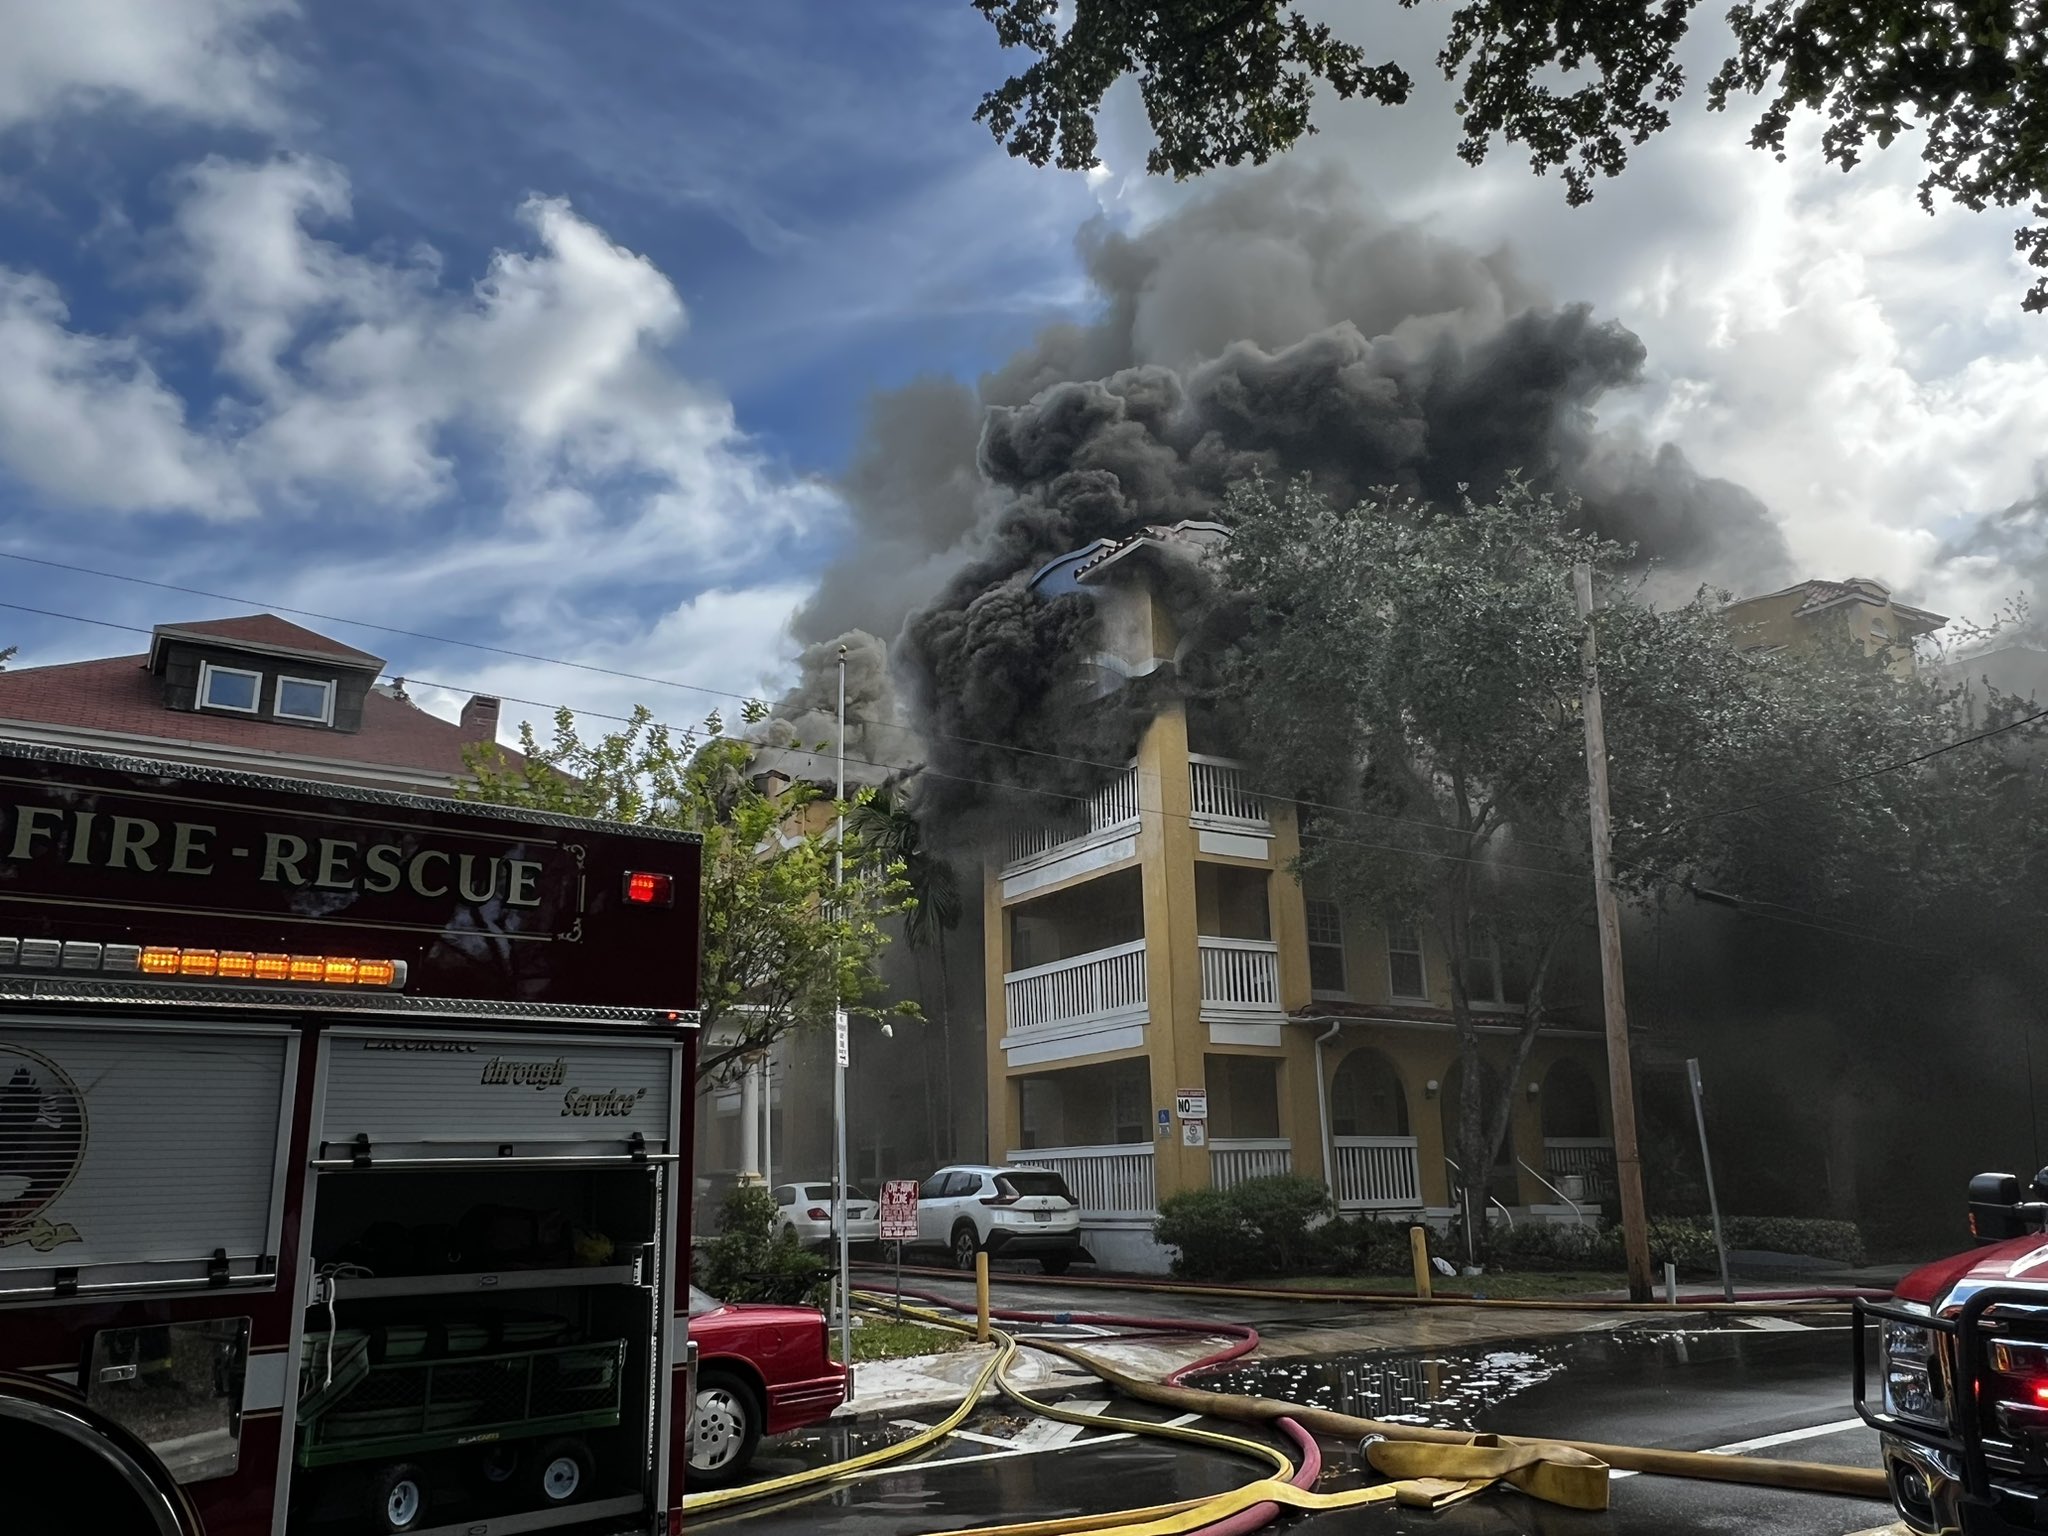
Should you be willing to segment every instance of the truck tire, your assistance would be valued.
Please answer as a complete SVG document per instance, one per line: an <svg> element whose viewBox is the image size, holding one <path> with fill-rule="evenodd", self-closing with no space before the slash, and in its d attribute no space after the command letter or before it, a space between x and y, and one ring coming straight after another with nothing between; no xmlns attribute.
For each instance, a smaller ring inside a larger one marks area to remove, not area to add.
<svg viewBox="0 0 2048 1536"><path fill-rule="evenodd" d="M528 1464L528 1486L540 1508L560 1507L588 1495L595 1463L586 1443L578 1437L557 1437L543 1443Z"/></svg>
<svg viewBox="0 0 2048 1536"><path fill-rule="evenodd" d="M764 1414L752 1387L735 1373L710 1366L699 1372L684 1479L691 1488L718 1488L736 1481L745 1471L759 1441Z"/></svg>
<svg viewBox="0 0 2048 1536"><path fill-rule="evenodd" d="M0 1374L0 1446L20 1455L20 1466L34 1469L34 1478L0 1500L1 1525L10 1536L71 1536L86 1530L97 1536L198 1536L200 1519L181 1489L146 1447L126 1430L95 1413L72 1392L40 1379Z"/></svg>
<svg viewBox="0 0 2048 1536"><path fill-rule="evenodd" d="M420 1467L412 1463L391 1463L376 1469L370 1480L370 1511L379 1532L401 1533L422 1527L428 1504L424 1475Z"/></svg>

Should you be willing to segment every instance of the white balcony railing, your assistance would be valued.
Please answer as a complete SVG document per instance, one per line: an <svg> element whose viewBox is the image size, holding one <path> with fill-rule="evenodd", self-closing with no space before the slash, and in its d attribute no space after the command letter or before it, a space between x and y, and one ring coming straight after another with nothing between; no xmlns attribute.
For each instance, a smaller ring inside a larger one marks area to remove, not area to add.
<svg viewBox="0 0 2048 1536"><path fill-rule="evenodd" d="M1419 1209L1423 1205L1417 1140L1412 1137L1338 1137L1333 1138L1335 1166L1335 1196L1340 1209L1357 1210L1390 1209Z"/></svg>
<svg viewBox="0 0 2048 1536"><path fill-rule="evenodd" d="M1617 1197L1613 1143L1609 1138L1544 1138L1544 1174L1554 1184L1564 1177L1582 1177L1586 1200L1590 1202L1612 1201Z"/></svg>
<svg viewBox="0 0 2048 1536"><path fill-rule="evenodd" d="M1017 864L1046 854L1064 845L1135 826L1139 819L1138 787L1135 767L1122 770L1090 796L1084 805L1076 807L1073 815L1015 830L1010 841L1008 864Z"/></svg>
<svg viewBox="0 0 2048 1536"><path fill-rule="evenodd" d="M1198 824L1216 825L1231 829L1270 831L1270 820L1265 801L1244 788L1241 766L1228 760L1189 754L1192 819Z"/></svg>
<svg viewBox="0 0 2048 1536"><path fill-rule="evenodd" d="M1278 945L1269 941L1202 936L1198 939L1202 978L1202 1002L1205 1009L1238 1012L1281 1012L1278 970Z"/></svg>
<svg viewBox="0 0 2048 1536"><path fill-rule="evenodd" d="M1004 981L1007 1027L1012 1032L1057 1024L1082 1023L1144 1013L1147 1003L1145 940L1137 941L1006 974Z"/></svg>
<svg viewBox="0 0 2048 1536"><path fill-rule="evenodd" d="M1232 1139L1216 1138L1209 1142L1212 1184L1215 1189L1228 1189L1248 1179L1289 1174L1291 1170L1291 1143L1284 1139Z"/></svg>
<svg viewBox="0 0 2048 1536"><path fill-rule="evenodd" d="M1043 1148L1009 1151L1006 1161L1013 1166L1041 1168L1061 1174L1078 1203L1083 1218L1150 1218L1156 1214L1157 1202L1153 1146L1147 1143L1086 1147Z"/></svg>

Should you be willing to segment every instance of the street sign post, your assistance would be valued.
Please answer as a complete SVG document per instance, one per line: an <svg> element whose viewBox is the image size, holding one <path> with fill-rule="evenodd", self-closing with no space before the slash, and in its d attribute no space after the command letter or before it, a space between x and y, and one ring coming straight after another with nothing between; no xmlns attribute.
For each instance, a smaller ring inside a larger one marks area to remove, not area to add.
<svg viewBox="0 0 2048 1536"><path fill-rule="evenodd" d="M880 1238L895 1243L896 1287L896 1307L898 1316L902 1316L901 1272L904 1241L916 1239L918 1184L912 1180L887 1180L883 1186L880 1209Z"/></svg>

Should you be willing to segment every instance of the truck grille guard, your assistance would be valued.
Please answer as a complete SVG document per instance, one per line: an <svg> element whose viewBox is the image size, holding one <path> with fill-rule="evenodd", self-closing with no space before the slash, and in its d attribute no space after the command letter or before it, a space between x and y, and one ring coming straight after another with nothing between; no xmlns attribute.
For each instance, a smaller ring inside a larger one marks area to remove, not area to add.
<svg viewBox="0 0 2048 1536"><path fill-rule="evenodd" d="M1852 1310L1854 1406L1859 1417L1872 1428L1920 1447L1944 1453L1956 1461L1965 1497L1976 1503L1992 1501L1994 1460L2013 1475L2039 1476L2038 1466L2030 1472L2024 1451L1985 1435L1985 1416L1994 1400L1985 1397L1986 1378L1997 1379L1988 1362L1987 1340L1992 1337L2048 1343L2048 1295L2038 1288L1990 1287L1974 1292L1953 1315L1915 1311L1900 1303L1854 1302ZM1937 1338L1947 1425L1937 1425L1885 1411L1881 1386L1875 1408L1868 1399L1867 1378L1872 1323L1876 1323L1878 1369L1886 1370L1882 1346L1882 1323L1889 1321L1925 1329ZM2022 1312L1987 1318L1987 1314L2000 1307L2022 1308Z"/></svg>

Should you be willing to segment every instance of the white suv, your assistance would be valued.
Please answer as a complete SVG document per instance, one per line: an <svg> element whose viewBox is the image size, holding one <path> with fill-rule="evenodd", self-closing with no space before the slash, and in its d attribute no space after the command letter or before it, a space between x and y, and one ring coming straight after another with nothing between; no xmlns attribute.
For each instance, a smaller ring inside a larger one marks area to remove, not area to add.
<svg viewBox="0 0 2048 1536"><path fill-rule="evenodd" d="M917 1213L919 1246L945 1248L958 1269L972 1270L977 1252L985 1249L993 1256L1025 1256L1037 1258L1047 1274L1063 1274L1081 1251L1078 1205L1060 1174L1048 1170L984 1165L954 1165L938 1169L919 1189Z"/></svg>

